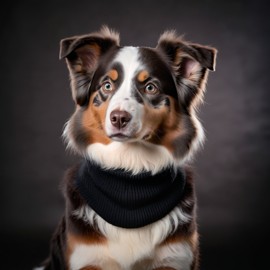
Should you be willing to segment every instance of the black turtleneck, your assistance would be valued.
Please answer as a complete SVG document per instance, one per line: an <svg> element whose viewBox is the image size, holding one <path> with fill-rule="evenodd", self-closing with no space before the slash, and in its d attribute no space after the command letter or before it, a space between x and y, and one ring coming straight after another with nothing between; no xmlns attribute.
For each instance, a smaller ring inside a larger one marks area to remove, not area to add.
<svg viewBox="0 0 270 270"><path fill-rule="evenodd" d="M172 168L168 168L154 175L149 172L143 172L135 175L122 169L109 169L105 170L95 163L87 160L81 164L76 180L76 185L80 193L90 207L107 222L118 227L127 228L137 228L145 226L158 220L165 216L176 206L181 202L181 198L183 193L186 181L184 172L179 169L176 173Z"/></svg>

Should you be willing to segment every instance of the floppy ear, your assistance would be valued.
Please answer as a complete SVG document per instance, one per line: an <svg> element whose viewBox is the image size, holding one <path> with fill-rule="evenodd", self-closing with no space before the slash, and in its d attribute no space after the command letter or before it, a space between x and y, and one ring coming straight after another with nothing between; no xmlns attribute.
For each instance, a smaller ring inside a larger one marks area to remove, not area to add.
<svg viewBox="0 0 270 270"><path fill-rule="evenodd" d="M201 97L196 100L201 100L202 96L204 90L208 75L208 70L215 71L215 66L217 50L214 48L186 42L180 37L179 37L172 31L166 32L160 37L157 47L158 50L162 51L165 55L171 66L175 76L178 87L178 95L180 99L185 105L189 107L192 103L195 97Z"/></svg>
<svg viewBox="0 0 270 270"><path fill-rule="evenodd" d="M66 58L67 65L70 73L71 82L72 94L74 100L78 105L83 106L87 102L89 89L93 75L98 65L100 57L113 47L119 46L119 35L106 27L103 27L100 32L93 33L88 35L78 36L63 39L60 43L60 59Z"/></svg>

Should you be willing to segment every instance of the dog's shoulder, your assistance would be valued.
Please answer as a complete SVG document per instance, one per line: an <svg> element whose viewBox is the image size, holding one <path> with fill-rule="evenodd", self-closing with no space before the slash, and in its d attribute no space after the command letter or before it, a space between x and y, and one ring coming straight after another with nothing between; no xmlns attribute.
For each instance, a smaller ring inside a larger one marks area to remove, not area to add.
<svg viewBox="0 0 270 270"><path fill-rule="evenodd" d="M60 184L60 188L64 197L67 206L73 208L69 210L74 210L81 206L84 202L84 201L79 192L75 184L76 179L79 169L80 165L76 164L67 169L64 175Z"/></svg>

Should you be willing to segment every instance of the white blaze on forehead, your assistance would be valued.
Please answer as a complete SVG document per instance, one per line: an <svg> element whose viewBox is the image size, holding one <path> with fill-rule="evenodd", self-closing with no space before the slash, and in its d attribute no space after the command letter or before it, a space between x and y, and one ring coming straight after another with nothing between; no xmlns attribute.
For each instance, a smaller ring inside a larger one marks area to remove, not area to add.
<svg viewBox="0 0 270 270"><path fill-rule="evenodd" d="M121 84L114 95L110 101L106 114L105 127L106 132L108 136L112 135L114 133L115 129L110 120L111 113L115 110L126 111L131 115L131 120L125 128L124 132L126 136L135 137L141 130L144 110L142 105L138 103L132 91L136 91L134 83L134 79L139 71L144 68L139 59L139 49L135 47L124 47L119 52L114 60L115 63L120 63L123 69L123 80Z"/></svg>
<svg viewBox="0 0 270 270"><path fill-rule="evenodd" d="M118 54L115 59L115 62L119 62L122 66L123 68L123 80L119 88L112 99L111 102L110 106L114 107L123 105L122 102L125 98L131 98L132 96L132 92L131 94L133 80L139 70L142 69L142 63L140 63L139 58L139 49L135 47L124 47ZM117 103L121 103L122 104L117 104Z"/></svg>

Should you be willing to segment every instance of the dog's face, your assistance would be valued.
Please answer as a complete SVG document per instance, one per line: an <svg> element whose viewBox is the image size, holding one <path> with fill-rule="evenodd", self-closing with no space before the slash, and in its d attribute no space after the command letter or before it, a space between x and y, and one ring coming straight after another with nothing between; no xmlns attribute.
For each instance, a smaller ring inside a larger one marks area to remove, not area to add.
<svg viewBox="0 0 270 270"><path fill-rule="evenodd" d="M216 50L212 48L184 42L172 32L167 32L162 35L156 48L134 47L120 47L118 35L105 27L99 32L84 36L68 38L61 41L61 47L60 58L65 57L70 73L73 98L76 103L76 110L66 126L65 134L71 147L84 154L88 147L95 144L110 145L114 142L125 144L150 145L164 148L176 159L183 159L191 154L201 141L203 137L203 132L200 124L195 115L195 109L202 98L209 69L214 70Z"/></svg>

